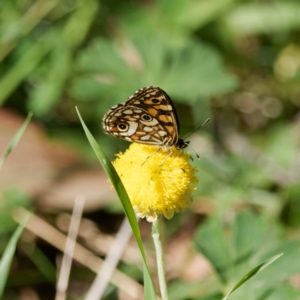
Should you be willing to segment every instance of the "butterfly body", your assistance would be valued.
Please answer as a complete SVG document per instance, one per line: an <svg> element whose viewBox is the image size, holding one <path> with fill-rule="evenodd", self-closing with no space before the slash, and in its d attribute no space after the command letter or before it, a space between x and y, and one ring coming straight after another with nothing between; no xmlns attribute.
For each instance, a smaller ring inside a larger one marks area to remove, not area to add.
<svg viewBox="0 0 300 300"><path fill-rule="evenodd" d="M164 150L166 150L174 146L178 149L182 149L187 147L188 143L179 138L179 126L176 111L171 99L163 90L158 87L149 86L138 90L123 103L112 107L104 117L103 120L103 128L105 132L127 141L159 146Z"/></svg>

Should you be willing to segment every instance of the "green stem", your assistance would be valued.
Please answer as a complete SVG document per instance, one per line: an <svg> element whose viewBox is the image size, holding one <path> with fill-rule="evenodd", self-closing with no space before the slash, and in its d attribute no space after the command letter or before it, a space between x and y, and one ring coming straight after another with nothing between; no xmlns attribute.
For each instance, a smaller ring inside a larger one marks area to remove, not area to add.
<svg viewBox="0 0 300 300"><path fill-rule="evenodd" d="M163 252L160 233L160 229L159 218L157 220L152 223L152 236L154 243L156 254L157 265L159 282L160 289L161 295L162 300L168 300L167 286L166 281L164 265Z"/></svg>

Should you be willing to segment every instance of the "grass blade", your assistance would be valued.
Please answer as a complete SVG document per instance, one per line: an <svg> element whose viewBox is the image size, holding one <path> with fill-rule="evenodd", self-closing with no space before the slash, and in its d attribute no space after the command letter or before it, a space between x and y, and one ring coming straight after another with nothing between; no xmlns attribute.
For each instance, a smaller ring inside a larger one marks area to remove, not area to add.
<svg viewBox="0 0 300 300"><path fill-rule="evenodd" d="M13 150L20 140L24 132L32 117L32 113L30 112L27 116L27 117L20 129L17 132L8 145L3 154L0 158L0 171L5 160L8 156L12 150Z"/></svg>
<svg viewBox="0 0 300 300"><path fill-rule="evenodd" d="M264 262L253 269L244 276L233 288L222 300L227 300L230 295L231 294L238 288L248 280L256 274L261 271L272 263L284 254L282 252L281 254L274 256Z"/></svg>
<svg viewBox="0 0 300 300"><path fill-rule="evenodd" d="M27 221L27 219L24 223L19 225L10 239L5 249L0 262L0 279L1 277L0 284L0 300L2 297L3 293L10 268L16 248L17 243L24 228L25 224Z"/></svg>
<svg viewBox="0 0 300 300"><path fill-rule="evenodd" d="M82 119L80 114L77 108L76 109L77 113L79 117L86 135L98 159L105 171L109 177L119 197L123 207L125 213L131 226L134 235L138 245L143 258L144 282L145 289L144 291L145 295L145 299L156 299L151 278L147 264L145 255L141 239L141 237L137 220L129 198L125 189L116 171L110 161L106 155L102 150L90 132Z"/></svg>

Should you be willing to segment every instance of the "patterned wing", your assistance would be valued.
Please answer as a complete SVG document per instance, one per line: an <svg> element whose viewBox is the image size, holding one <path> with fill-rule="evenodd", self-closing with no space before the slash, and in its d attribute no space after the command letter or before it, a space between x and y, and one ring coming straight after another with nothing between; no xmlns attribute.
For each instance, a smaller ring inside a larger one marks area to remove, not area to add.
<svg viewBox="0 0 300 300"><path fill-rule="evenodd" d="M147 112L152 116L156 118L163 129L167 134L170 139L166 146L176 145L178 141L179 137L179 130L180 132L179 124L175 108L170 98L167 93L158 87L149 86L138 90L130 97L126 100L125 105L130 106L138 107Z"/></svg>
<svg viewBox="0 0 300 300"><path fill-rule="evenodd" d="M127 141L162 146L171 146L175 145L179 142L178 135L179 130L176 112L172 102L168 95L164 91L157 87L147 87L137 91L122 104L117 105L111 108L107 114L103 117L103 127L105 132L116 136Z"/></svg>
<svg viewBox="0 0 300 300"><path fill-rule="evenodd" d="M116 107L112 108L105 117L103 121L104 129L105 133L111 134L119 138L126 140L130 142L136 142L146 144L157 145L162 146L167 144L170 139L167 135L167 133L164 129L159 123L157 119L141 109L135 107L127 106L121 104Z"/></svg>

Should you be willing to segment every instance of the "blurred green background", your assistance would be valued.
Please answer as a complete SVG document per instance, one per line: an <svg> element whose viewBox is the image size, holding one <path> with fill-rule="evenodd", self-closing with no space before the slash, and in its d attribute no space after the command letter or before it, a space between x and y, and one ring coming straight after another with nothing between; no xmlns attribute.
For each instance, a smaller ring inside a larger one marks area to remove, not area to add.
<svg viewBox="0 0 300 300"><path fill-rule="evenodd" d="M159 0L155 1L45 0L1 0L0 6L0 148L2 152L28 112L33 111L33 121L21 142L6 162L0 174L0 253L4 249L15 225L10 216L13 208L20 205L29 208L59 227L59 220L72 209L75 194L85 194L88 201L84 220L106 233L114 235L122 219L122 210L109 186L83 133L75 108L79 108L83 118L105 152L113 159L114 154L127 148L129 144L102 133L102 118L111 106L125 101L135 90L150 85L159 86L169 94L176 106L183 138L210 116L211 122L190 137L190 146L202 159L191 162L198 168L199 182L192 207L164 224L166 252L170 262L177 260L179 266L172 268L166 259L171 299L218 299L249 270L273 255L284 252L284 256L232 295L231 299L300 299L300 245L299 241L300 207L300 1L248 0ZM24 299L28 293L39 299L53 299L55 291L55 275L57 250L27 232L20 242L6 287L4 299ZM68 299L77 299L85 293L94 275L81 266L75 265L72 273ZM137 279L142 279L140 269L124 262L119 266L124 272ZM141 221L142 234L151 254L150 225ZM107 299L126 299L112 286L107 292ZM181 251L180 244L184 244L189 252L178 256Z"/></svg>

